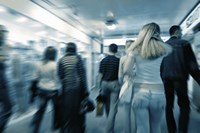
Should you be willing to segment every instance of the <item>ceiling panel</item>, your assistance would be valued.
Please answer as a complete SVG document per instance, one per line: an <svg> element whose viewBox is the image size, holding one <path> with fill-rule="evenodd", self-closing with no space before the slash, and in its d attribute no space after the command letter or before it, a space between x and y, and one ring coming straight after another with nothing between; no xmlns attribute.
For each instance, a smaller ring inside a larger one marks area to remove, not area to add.
<svg viewBox="0 0 200 133"><path fill-rule="evenodd" d="M35 3L41 6L49 11L53 13L67 22L71 23L74 26L80 29L87 34L94 37L109 37L118 36L133 35L137 34L141 27L145 24L151 22L155 22L159 24L163 33L167 33L171 25L176 24L180 24L180 23L199 1L200 0L31 0ZM108 30L105 26L104 22L111 17L117 21L117 28L114 30Z"/></svg>

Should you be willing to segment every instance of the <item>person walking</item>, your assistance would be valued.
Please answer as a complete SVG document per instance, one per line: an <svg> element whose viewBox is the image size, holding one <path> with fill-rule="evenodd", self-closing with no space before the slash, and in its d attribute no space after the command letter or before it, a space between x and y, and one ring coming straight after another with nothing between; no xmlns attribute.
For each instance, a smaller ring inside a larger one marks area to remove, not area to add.
<svg viewBox="0 0 200 133"><path fill-rule="evenodd" d="M126 42L125 49L126 55L125 55L120 58L119 69L118 77L119 79L119 84L122 86L120 92L119 97L119 101L124 104L123 105L125 114L124 119L124 133L130 133L132 132L131 127L133 127L133 131L135 129L134 124L131 124L131 116L134 115L130 112L134 111L131 108L131 103L133 92L132 85L133 87L133 81L134 75L132 75L134 70L134 68L129 70L131 71L128 73L124 73L123 68L124 68L124 64L126 60L127 56L127 49L133 44L134 40L127 40Z"/></svg>
<svg viewBox="0 0 200 133"><path fill-rule="evenodd" d="M5 63L8 58L8 52L6 46L7 33L8 33L7 29L4 25L0 25L0 109L0 133L3 133L11 116L12 112L12 106L9 94L9 89L7 84L6 71L6 65Z"/></svg>
<svg viewBox="0 0 200 133"><path fill-rule="evenodd" d="M166 105L166 117L167 125L169 133L187 133L188 131L189 116L190 110L190 104L188 96L188 92L187 81L189 77L189 73L200 85L200 73L196 59L190 44L188 41L181 39L182 33L181 27L177 25L173 25L169 30L170 38L166 43L168 43L173 48L173 52L163 59L163 61L161 67L161 75L165 89ZM180 112L178 124L178 129L177 129L173 112L174 102L175 95L177 95L178 101L178 105L180 109Z"/></svg>
<svg viewBox="0 0 200 133"><path fill-rule="evenodd" d="M72 42L70 42L66 44L66 54L59 60L58 67L58 74L62 84L62 89L61 102L62 110L61 117L62 115L61 126L61 133L84 133L86 124L85 121L86 120L85 116L87 112L94 110L94 106L92 101L91 101L89 97L89 93L87 84L86 73L85 65L81 56L77 54L77 51L76 44Z"/></svg>
<svg viewBox="0 0 200 133"><path fill-rule="evenodd" d="M106 112L107 117L106 132L107 133L114 133L114 127L115 119L117 111L118 105L118 98L120 90L120 86L118 80L119 61L120 59L114 55L116 54L118 50L118 46L115 44L110 44L109 47L109 55L108 55L100 62L99 73L99 81L98 81L100 85L100 94L104 96L105 96L105 102L104 100Z"/></svg>
<svg viewBox="0 0 200 133"><path fill-rule="evenodd" d="M56 121L60 118L57 118L57 106L58 95L61 88L61 84L58 77L57 72L57 65L55 61L56 59L57 54L57 50L54 47L50 46L46 48L44 54L44 59L40 62L37 64L36 79L34 80L37 80L36 84L37 88L38 88L36 92L39 97L39 108L34 115L31 124L33 127L32 133L38 133L40 128L41 122L45 112L47 106L49 101L52 100L53 104L53 109L54 119L52 123L52 130L56 130L58 128L54 126L56 125L55 121ZM34 83L36 82L34 81L33 81Z"/></svg>
<svg viewBox="0 0 200 133"><path fill-rule="evenodd" d="M133 85L134 93L132 101L132 106L134 114L135 114L136 130L137 133L161 133L161 123L163 119L165 103L164 94L164 87L160 75L160 66L163 59L171 50L170 46L163 42L160 36L160 28L158 24L154 23L148 23L143 26L136 40L128 49L128 57L124 65L124 72L129 73L131 68L135 66L135 72L133 80Z"/></svg>

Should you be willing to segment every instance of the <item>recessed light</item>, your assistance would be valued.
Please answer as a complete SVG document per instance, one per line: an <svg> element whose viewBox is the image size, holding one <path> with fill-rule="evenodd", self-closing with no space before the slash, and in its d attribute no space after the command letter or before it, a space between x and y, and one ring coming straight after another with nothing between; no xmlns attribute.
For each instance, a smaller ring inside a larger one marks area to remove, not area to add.
<svg viewBox="0 0 200 133"><path fill-rule="evenodd" d="M6 8L2 6L0 6L0 13L6 12Z"/></svg>
<svg viewBox="0 0 200 133"><path fill-rule="evenodd" d="M27 18L23 17L20 17L16 19L17 22L22 23L27 21Z"/></svg>

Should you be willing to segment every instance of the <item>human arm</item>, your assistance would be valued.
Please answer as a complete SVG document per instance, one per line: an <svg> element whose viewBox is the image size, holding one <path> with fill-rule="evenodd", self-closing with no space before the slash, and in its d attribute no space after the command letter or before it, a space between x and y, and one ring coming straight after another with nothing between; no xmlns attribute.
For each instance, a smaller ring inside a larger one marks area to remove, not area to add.
<svg viewBox="0 0 200 133"><path fill-rule="evenodd" d="M85 65L81 57L79 55L78 57L78 61L77 65L78 73L80 77L81 83L81 89L82 99L84 99L84 98L89 96L89 94L87 82L86 72Z"/></svg>
<svg viewBox="0 0 200 133"><path fill-rule="evenodd" d="M101 73L99 73L97 77L97 88L100 89L101 89L101 86L103 74Z"/></svg>
<svg viewBox="0 0 200 133"><path fill-rule="evenodd" d="M101 84L103 79L104 67L104 63L103 59L100 63L99 68L99 72L97 78L97 87L100 91L101 93Z"/></svg>
<svg viewBox="0 0 200 133"><path fill-rule="evenodd" d="M60 80L62 81L64 78L64 70L62 62L62 59L60 59L58 63L57 69L57 73Z"/></svg>
<svg viewBox="0 0 200 133"><path fill-rule="evenodd" d="M89 92L87 83L86 70L85 65L81 57L79 55L78 57L78 62L77 66L79 77L80 75L81 85L81 97L80 110L80 114L83 114L87 112L93 111L95 107L93 102L90 98L89 96Z"/></svg>
<svg viewBox="0 0 200 133"><path fill-rule="evenodd" d="M35 99L36 95L37 96L38 89L37 85L38 87L39 77L39 66L36 62L34 65L34 69L35 71L33 75L32 76L32 81L31 81L29 89L30 93L29 103L33 103Z"/></svg>
<svg viewBox="0 0 200 133"><path fill-rule="evenodd" d="M189 44L185 46L185 52L186 56L185 57L187 62L188 70L191 76L196 80L199 85L200 85L200 72L198 64L194 53L192 49L190 44Z"/></svg>
<svg viewBox="0 0 200 133"><path fill-rule="evenodd" d="M123 81L123 67L124 57L121 57L120 60L119 64L118 77L119 84L122 85Z"/></svg>
<svg viewBox="0 0 200 133"><path fill-rule="evenodd" d="M127 55L123 65L123 73L124 75L128 75L132 77L136 76L135 75L135 56L134 58L135 54L132 53L132 52Z"/></svg>

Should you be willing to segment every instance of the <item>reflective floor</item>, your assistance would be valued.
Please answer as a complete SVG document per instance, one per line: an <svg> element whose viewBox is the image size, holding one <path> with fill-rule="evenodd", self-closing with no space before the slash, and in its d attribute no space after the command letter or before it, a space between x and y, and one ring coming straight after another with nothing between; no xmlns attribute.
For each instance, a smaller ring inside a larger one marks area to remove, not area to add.
<svg viewBox="0 0 200 133"><path fill-rule="evenodd" d="M5 133L28 133L30 132L30 128L29 126L32 116L34 113L36 109L36 106L34 106L26 113L20 116L19 114L16 114L12 116L12 120L10 121L6 130ZM88 113L87 116L87 124L86 133L103 133L105 125L106 120L106 116L105 115L101 117L96 117L95 113L95 109L92 113ZM200 133L200 113L199 113L193 108L192 108L190 116L189 133ZM51 122L52 116L51 111L51 107L50 105L47 109L42 123L40 132L43 133L58 133L58 131L51 131ZM124 117L123 105L119 103L119 107L118 112L116 118L115 130L116 132L114 133L123 133L123 115ZM167 133L166 128L166 123L164 118L163 117L162 128L162 133ZM95 99L98 94L98 91L96 90L92 90L91 93L91 98L94 99ZM175 113L176 117L177 120L178 114L178 108L176 105L175 109Z"/></svg>

